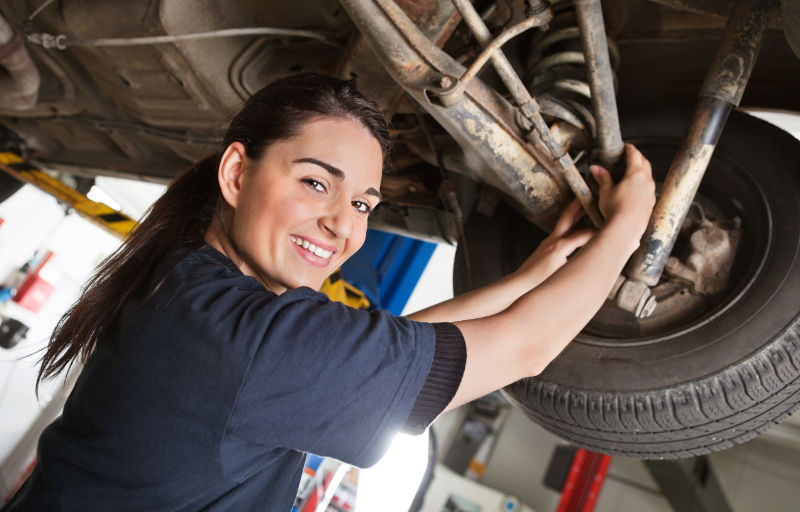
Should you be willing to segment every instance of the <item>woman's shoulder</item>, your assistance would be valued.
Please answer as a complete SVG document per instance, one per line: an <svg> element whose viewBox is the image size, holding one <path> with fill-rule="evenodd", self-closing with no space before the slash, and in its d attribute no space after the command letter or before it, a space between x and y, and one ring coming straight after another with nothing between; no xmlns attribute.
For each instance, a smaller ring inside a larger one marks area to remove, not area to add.
<svg viewBox="0 0 800 512"><path fill-rule="evenodd" d="M309 300L316 303L329 302L328 297L320 292L304 287L287 291L281 295L277 295L263 286L256 278L243 274L233 261L210 245L205 244L196 248L178 248L169 253L155 269L150 288L152 292L164 296L164 292L168 293L170 303L180 295L189 300L196 299L198 295L210 295L218 297L224 291L226 296L236 296L247 301L273 301L281 304Z"/></svg>
<svg viewBox="0 0 800 512"><path fill-rule="evenodd" d="M255 279L245 276L241 272L231 260L208 244L195 248L177 248L167 254L154 270L152 281L157 288L167 284L180 286L205 284L220 281L226 281L228 285L232 285L259 290L264 288Z"/></svg>

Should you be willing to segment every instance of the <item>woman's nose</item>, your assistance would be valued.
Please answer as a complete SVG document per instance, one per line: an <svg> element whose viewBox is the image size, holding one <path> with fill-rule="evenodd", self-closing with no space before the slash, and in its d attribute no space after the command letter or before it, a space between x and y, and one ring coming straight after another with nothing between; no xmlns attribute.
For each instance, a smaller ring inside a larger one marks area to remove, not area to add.
<svg viewBox="0 0 800 512"><path fill-rule="evenodd" d="M353 228L353 217L350 210L352 207L348 200L346 204L340 203L335 205L321 219L322 227L332 235L337 238L347 238L351 235Z"/></svg>

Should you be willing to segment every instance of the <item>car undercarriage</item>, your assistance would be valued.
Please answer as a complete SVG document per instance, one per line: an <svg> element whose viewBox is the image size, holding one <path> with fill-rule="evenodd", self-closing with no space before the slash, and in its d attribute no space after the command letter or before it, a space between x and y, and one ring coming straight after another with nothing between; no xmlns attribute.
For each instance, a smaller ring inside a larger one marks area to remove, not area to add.
<svg viewBox="0 0 800 512"><path fill-rule="evenodd" d="M394 140L380 189L385 202L371 216L372 227L459 245L454 280L461 292L513 271L552 227L562 209L577 196L593 224L602 224L588 165L599 162L618 176L624 168L623 141L634 143L652 161L660 197L646 234L601 312L544 374L509 385L505 394L535 421L572 442L598 451L644 458L682 457L714 451L747 440L788 415L800 404L800 308L796 300L800 277L800 175L796 173L800 141L736 109L743 107L800 111L800 4L797 0L577 0L550 2L535 0L306 0L295 2L152 0L147 1L9 0L0 9L0 118L3 149L69 182L104 175L167 183L194 161L217 150L228 120L247 97L275 78L310 70L350 79L385 113ZM13 192L14 182L0 181L0 195Z"/></svg>

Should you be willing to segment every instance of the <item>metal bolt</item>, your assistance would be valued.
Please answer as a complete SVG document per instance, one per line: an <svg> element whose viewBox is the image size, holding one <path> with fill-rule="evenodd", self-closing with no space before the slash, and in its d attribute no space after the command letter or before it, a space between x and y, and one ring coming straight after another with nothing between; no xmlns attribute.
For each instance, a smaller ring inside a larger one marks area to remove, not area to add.
<svg viewBox="0 0 800 512"><path fill-rule="evenodd" d="M655 297L651 295L644 303L640 311L638 311L637 316L639 318L646 318L651 316L655 310L657 306L657 301Z"/></svg>
<svg viewBox="0 0 800 512"><path fill-rule="evenodd" d="M444 89L450 88L452 84L452 80L449 76L444 76L440 78L439 82L439 86Z"/></svg>
<svg viewBox="0 0 800 512"><path fill-rule="evenodd" d="M625 276L621 275L617 277L617 278L608 296L608 299L613 300L617 295L621 288L625 284L626 280Z"/></svg>

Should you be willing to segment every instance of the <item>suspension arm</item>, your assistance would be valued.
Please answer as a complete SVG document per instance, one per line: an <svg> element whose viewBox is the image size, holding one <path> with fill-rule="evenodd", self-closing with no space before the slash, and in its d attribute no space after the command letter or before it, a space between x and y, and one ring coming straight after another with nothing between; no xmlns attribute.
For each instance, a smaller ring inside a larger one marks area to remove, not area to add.
<svg viewBox="0 0 800 512"><path fill-rule="evenodd" d="M737 0L710 69L699 94L700 98L685 140L676 155L669 170L641 246L631 259L627 268L627 275L632 279L653 286L658 282L715 148L730 111L739 104L770 21L779 4L778 0Z"/></svg>
<svg viewBox="0 0 800 512"><path fill-rule="evenodd" d="M624 145L622 140L609 54L600 0L574 0L581 38L582 48L588 70L592 107L597 123L597 156L601 165L611 171L615 178L620 179L624 171L621 167L624 163L623 159Z"/></svg>

